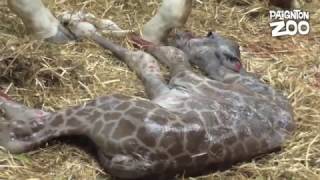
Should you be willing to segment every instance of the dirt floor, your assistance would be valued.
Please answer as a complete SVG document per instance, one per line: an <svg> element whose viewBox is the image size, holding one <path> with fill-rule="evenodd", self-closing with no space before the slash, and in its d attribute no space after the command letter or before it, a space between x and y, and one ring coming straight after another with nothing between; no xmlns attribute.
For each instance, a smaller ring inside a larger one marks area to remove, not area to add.
<svg viewBox="0 0 320 180"><path fill-rule="evenodd" d="M304 5L304 9L311 13L311 34L304 36L297 36L277 38L272 38L269 24L267 4L256 0L241 0L235 1L219 0L204 0L200 3L195 1L191 17L188 21L186 28L202 36L210 29L237 40L242 46L242 58L248 70L261 76L264 81L285 93L294 107L295 119L298 127L294 135L283 147L281 151L263 156L250 162L237 164L230 169L194 179L202 179L206 180L219 179L320 179L320 46L320 0L315 0ZM21 21L9 11L5 4L0 2L0 85L5 90L15 99L29 106L46 109L51 111L74 105L104 94L119 93L144 97L145 95L141 82L137 78L124 64L118 62L110 53L106 52L90 41L85 41L75 44L57 45L34 40L27 36ZM54 141L38 150L19 155L12 155L0 150L0 179L109 179L108 175L102 171L95 160L82 149L72 145ZM97 0L93 1L69 0L59 0L48 3L49 7L57 13L67 10L83 10L93 13L98 17L112 19L123 28L136 30L155 13L160 1L150 0ZM116 40L125 46L129 44L124 40Z"/></svg>

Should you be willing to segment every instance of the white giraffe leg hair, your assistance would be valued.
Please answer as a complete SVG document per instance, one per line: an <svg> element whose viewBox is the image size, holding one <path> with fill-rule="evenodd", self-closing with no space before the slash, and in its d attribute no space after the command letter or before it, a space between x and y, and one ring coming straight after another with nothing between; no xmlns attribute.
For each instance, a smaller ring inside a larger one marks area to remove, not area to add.
<svg viewBox="0 0 320 180"><path fill-rule="evenodd" d="M144 25L142 32L142 37L146 40L152 42L156 44L159 44L165 40L172 29L175 28L183 26L186 22L190 13L191 13L192 5L192 0L163 0L163 1L156 15Z"/></svg>
<svg viewBox="0 0 320 180"><path fill-rule="evenodd" d="M59 22L54 16L49 9L47 9L44 5L41 0L8 0L8 5L12 12L13 12L19 16L22 20L27 29L31 34L37 38L42 39L50 38L58 33Z"/></svg>

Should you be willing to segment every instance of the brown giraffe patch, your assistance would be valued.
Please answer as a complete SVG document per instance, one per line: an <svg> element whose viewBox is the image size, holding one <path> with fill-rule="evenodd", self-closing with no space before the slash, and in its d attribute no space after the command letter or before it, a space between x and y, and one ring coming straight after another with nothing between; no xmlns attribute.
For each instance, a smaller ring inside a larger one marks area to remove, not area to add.
<svg viewBox="0 0 320 180"><path fill-rule="evenodd" d="M160 171L160 172L165 170L166 168L166 166L164 162L160 161L159 163L159 161L154 165L153 170L153 171L157 172Z"/></svg>
<svg viewBox="0 0 320 180"><path fill-rule="evenodd" d="M133 98L125 95L119 94L114 94L112 97L117 99L127 101L131 99Z"/></svg>
<svg viewBox="0 0 320 180"><path fill-rule="evenodd" d="M97 107L99 108L103 111L108 111L112 109L112 107L111 103L103 102L102 104Z"/></svg>
<svg viewBox="0 0 320 180"><path fill-rule="evenodd" d="M98 135L98 136L94 138L96 144L100 146L104 145L105 143L105 137L100 135Z"/></svg>
<svg viewBox="0 0 320 180"><path fill-rule="evenodd" d="M175 158L179 167L185 167L191 164L189 163L192 163L192 158L188 155L181 155Z"/></svg>
<svg viewBox="0 0 320 180"><path fill-rule="evenodd" d="M138 137L146 146L150 147L154 147L156 144L156 139L155 135L151 132L149 132L149 131L146 127L142 126L144 127L139 128L137 135L137 139Z"/></svg>
<svg viewBox="0 0 320 180"><path fill-rule="evenodd" d="M50 124L52 126L56 127L63 123L64 122L63 115L59 114L59 116L58 114Z"/></svg>
<svg viewBox="0 0 320 180"><path fill-rule="evenodd" d="M168 149L168 153L173 156L180 154L182 152L183 152L184 147L183 146L184 133L180 132L182 133L173 132L176 131L181 131L181 128L180 130L173 127L172 128L176 130L167 132L161 137L160 142L160 146L165 149Z"/></svg>
<svg viewBox="0 0 320 180"><path fill-rule="evenodd" d="M254 153L256 154L259 150L260 144L252 137L248 137L250 138L247 138L245 142L245 146L247 150L248 153Z"/></svg>
<svg viewBox="0 0 320 180"><path fill-rule="evenodd" d="M148 117L148 118L154 122L160 125L166 125L168 122L167 118L162 116L162 115L153 114Z"/></svg>
<svg viewBox="0 0 320 180"><path fill-rule="evenodd" d="M131 102L126 101L124 102L119 105L115 107L115 110L121 111L125 111L126 110L131 106Z"/></svg>
<svg viewBox="0 0 320 180"><path fill-rule="evenodd" d="M171 121L175 121L177 119L175 115L171 113L170 113L162 108L160 108L156 109L153 113L154 115L158 115L165 118L170 122Z"/></svg>
<svg viewBox="0 0 320 180"><path fill-rule="evenodd" d="M147 111L143 109L134 107L132 108L131 108L125 112L126 115L133 118L137 119L144 120L145 116L146 118L147 112Z"/></svg>
<svg viewBox="0 0 320 180"><path fill-rule="evenodd" d="M210 156L212 156L212 159L221 159L225 156L225 152L224 147L222 144L216 143L214 144L212 144L210 148Z"/></svg>
<svg viewBox="0 0 320 180"><path fill-rule="evenodd" d="M183 153L183 144L180 142L175 142L172 144L171 145L168 150L168 152L171 156L175 156L181 153L182 151Z"/></svg>
<svg viewBox="0 0 320 180"><path fill-rule="evenodd" d="M165 160L169 158L169 156L165 153L167 152L162 151L158 151L153 155L157 157L154 157L154 159L156 159Z"/></svg>
<svg viewBox="0 0 320 180"><path fill-rule="evenodd" d="M234 154L234 153L229 147L225 147L225 152L223 157L223 161L226 163L230 163L234 161L234 159L237 155L238 154Z"/></svg>
<svg viewBox="0 0 320 180"><path fill-rule="evenodd" d="M224 144L227 146L231 146L236 143L238 139L237 140L237 136L233 133L231 135L226 137L224 141Z"/></svg>
<svg viewBox="0 0 320 180"><path fill-rule="evenodd" d="M101 120L97 122L94 124L93 132L91 133L94 133L99 134L99 133L103 126L103 122Z"/></svg>
<svg viewBox="0 0 320 180"><path fill-rule="evenodd" d="M103 128L101 133L103 133L104 137L107 138L109 137L111 132L114 128L115 124L115 122L110 122L106 124L105 124Z"/></svg>
<svg viewBox="0 0 320 180"><path fill-rule="evenodd" d="M149 110L156 108L156 105L152 103L150 103L149 101L139 100L138 100L135 102L136 106L137 106L144 109Z"/></svg>
<svg viewBox="0 0 320 180"><path fill-rule="evenodd" d="M90 122L94 122L102 116L102 113L97 110L95 111L89 116L87 118Z"/></svg>
<svg viewBox="0 0 320 180"><path fill-rule="evenodd" d="M202 130L189 131L191 132L186 133L187 142L186 149L191 153L199 153L202 148L201 149L201 145L203 145L203 141L206 137L206 131L205 133L204 129L200 129Z"/></svg>
<svg viewBox="0 0 320 180"><path fill-rule="evenodd" d="M76 113L77 116L86 116L90 115L90 113L94 110L92 108L88 108L86 107L82 109L77 112Z"/></svg>
<svg viewBox="0 0 320 180"><path fill-rule="evenodd" d="M66 126L67 124L67 126L76 127L82 124L81 120L80 122L76 117L72 117L68 119L67 120Z"/></svg>
<svg viewBox="0 0 320 180"><path fill-rule="evenodd" d="M104 141L104 146L108 153L108 154L113 155L120 154L118 153L122 151L121 150L120 148L121 148L117 142L110 139L107 140L109 141L105 141L105 137L107 136L101 136L103 137L105 142Z"/></svg>
<svg viewBox="0 0 320 180"><path fill-rule="evenodd" d="M89 101L85 104L87 108L88 107L96 107L97 105L97 101L95 100L91 100Z"/></svg>
<svg viewBox="0 0 320 180"><path fill-rule="evenodd" d="M139 145L139 143L136 139L132 138L128 139L126 139L121 142L121 147L129 153L135 152Z"/></svg>
<svg viewBox="0 0 320 180"><path fill-rule="evenodd" d="M73 108L70 108L65 111L66 116L71 116L72 115L74 111Z"/></svg>
<svg viewBox="0 0 320 180"><path fill-rule="evenodd" d="M102 96L98 98L98 99L100 103L105 103L111 100L112 98L112 96Z"/></svg>
<svg viewBox="0 0 320 180"><path fill-rule="evenodd" d="M232 148L233 152L237 154L236 156L237 158L236 162L237 161L243 160L247 157L247 153L244 147L240 141L239 143L238 143L233 147Z"/></svg>
<svg viewBox="0 0 320 180"><path fill-rule="evenodd" d="M129 121L131 120L124 119L120 119L120 120L114 132L112 137L116 140L118 140L129 136L133 134L133 133L136 129L135 125L134 124Z"/></svg>
<svg viewBox="0 0 320 180"><path fill-rule="evenodd" d="M104 114L104 120L106 121L115 120L119 119L122 115L120 112L108 112Z"/></svg>
<svg viewBox="0 0 320 180"><path fill-rule="evenodd" d="M185 114L184 115L183 122L187 123L188 124L195 124L202 125L202 122L199 115L196 111L190 111Z"/></svg>

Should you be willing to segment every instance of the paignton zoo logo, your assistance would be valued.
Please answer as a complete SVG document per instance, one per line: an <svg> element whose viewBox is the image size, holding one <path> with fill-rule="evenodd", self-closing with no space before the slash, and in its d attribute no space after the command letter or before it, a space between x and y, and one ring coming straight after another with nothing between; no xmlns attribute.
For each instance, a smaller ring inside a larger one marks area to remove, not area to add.
<svg viewBox="0 0 320 180"><path fill-rule="evenodd" d="M271 21L270 25L273 29L272 30L272 36L276 36L297 35L297 34L304 35L308 34L310 31L310 26L309 22L310 16L309 12L298 10L291 10L293 11L285 10L282 10L278 11L270 11L270 21Z"/></svg>

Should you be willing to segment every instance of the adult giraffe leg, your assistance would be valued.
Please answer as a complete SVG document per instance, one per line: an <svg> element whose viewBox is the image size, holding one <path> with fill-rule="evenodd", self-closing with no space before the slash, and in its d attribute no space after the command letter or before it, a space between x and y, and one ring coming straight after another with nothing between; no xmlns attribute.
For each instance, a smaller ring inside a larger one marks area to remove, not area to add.
<svg viewBox="0 0 320 180"><path fill-rule="evenodd" d="M158 11L157 14L144 25L142 33L142 37L146 40L147 40L156 44L159 44L165 41L168 35L173 28L175 28L183 26L186 22L191 12L192 6L192 0L163 0L161 6Z"/></svg>
<svg viewBox="0 0 320 180"><path fill-rule="evenodd" d="M13 12L21 18L25 26L30 33L37 38L42 39L46 39L51 42L58 43L65 43L71 40L75 40L76 38L69 30L62 26L55 16L51 12L50 10L45 7L41 0L8 0L8 5L11 11Z"/></svg>

